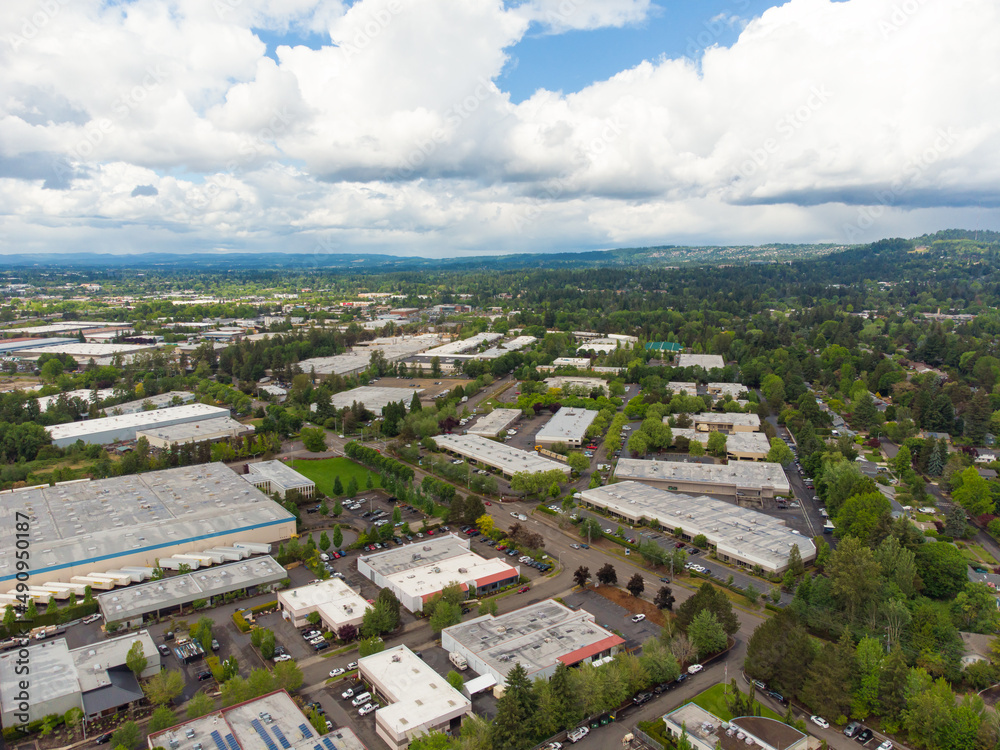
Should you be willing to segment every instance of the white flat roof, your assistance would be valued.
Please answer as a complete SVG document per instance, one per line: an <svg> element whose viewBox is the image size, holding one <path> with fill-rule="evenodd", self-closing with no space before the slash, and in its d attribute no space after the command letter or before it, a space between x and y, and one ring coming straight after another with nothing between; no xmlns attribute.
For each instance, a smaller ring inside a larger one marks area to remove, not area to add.
<svg viewBox="0 0 1000 750"><path fill-rule="evenodd" d="M553 359L553 366L574 366L582 368L589 368L590 364L590 359L585 357L580 358L572 357L561 357Z"/></svg>
<svg viewBox="0 0 1000 750"><path fill-rule="evenodd" d="M748 386L738 383L727 383L711 382L706 385L707 389L717 391L722 395L730 395L736 399L741 393L748 392Z"/></svg>
<svg viewBox="0 0 1000 750"><path fill-rule="evenodd" d="M539 472L558 470L568 475L571 470L567 465L541 457L535 454L510 447L502 443L498 443L479 436L470 434L461 436L457 435L441 435L433 438L439 447L499 469L504 473L510 475L520 471Z"/></svg>
<svg viewBox="0 0 1000 750"><path fill-rule="evenodd" d="M693 382L675 381L671 381L664 386L675 394L677 394L683 391L688 395L697 395L697 384Z"/></svg>
<svg viewBox="0 0 1000 750"><path fill-rule="evenodd" d="M434 348L427 351L427 355L434 356L445 357L451 355L461 354L478 348L483 344L489 344L502 339L504 334L487 332L474 335L468 338L451 342Z"/></svg>
<svg viewBox="0 0 1000 750"><path fill-rule="evenodd" d="M0 494L0 549L15 549L14 513L21 512L31 515L32 535L32 575L53 572L76 565L161 549L159 556L170 556L169 549L192 540L205 539L205 549L212 547L214 538L240 531L274 526L277 539L281 525L295 522L291 514L221 463L190 466L98 480L58 484ZM13 559L0 558L0 588L14 580L16 570Z"/></svg>
<svg viewBox="0 0 1000 750"><path fill-rule="evenodd" d="M167 422L176 421L195 421L199 419L230 416L229 409L198 403L192 403L158 410L144 411L50 426L46 428L54 441L70 440L104 432L119 430L131 430L152 429Z"/></svg>
<svg viewBox="0 0 1000 750"><path fill-rule="evenodd" d="M328 619L334 622L346 622L357 618L371 607L365 598L339 578L331 578L322 581L288 590L279 591L278 596L293 613L306 609L314 608L328 615Z"/></svg>
<svg viewBox="0 0 1000 750"><path fill-rule="evenodd" d="M250 473L266 478L272 483L286 490L304 487L315 487L314 482L283 462L274 460L251 463L247 465Z"/></svg>
<svg viewBox="0 0 1000 750"><path fill-rule="evenodd" d="M362 404L369 410L380 414L386 405L392 402L403 401L408 410L413 393L422 393L424 389L420 388L407 388L372 386L362 386L335 394L331 398L332 405L338 409L351 407L355 401Z"/></svg>
<svg viewBox="0 0 1000 750"><path fill-rule="evenodd" d="M545 384L550 388L562 389L568 386L572 386L583 387L588 389L601 388L607 389L608 383L603 378L572 376L554 376L544 380Z"/></svg>
<svg viewBox="0 0 1000 750"><path fill-rule="evenodd" d="M401 645L358 659L361 675L369 676L391 704L378 710L378 721L400 736L426 725L436 724L438 718L471 707L471 701L448 684L446 680L405 645Z"/></svg>
<svg viewBox="0 0 1000 750"><path fill-rule="evenodd" d="M96 392L96 402L94 398L95 391L88 389L79 389L57 394L38 397L37 402L40 411L45 411L53 404L57 402L60 398L65 397L69 400L76 398L81 400L88 404L95 403L109 398L113 396L113 389L101 389Z"/></svg>
<svg viewBox="0 0 1000 750"><path fill-rule="evenodd" d="M361 342L348 352L328 357L317 357L301 361L299 365L306 374L315 368L316 374L342 374L364 369L369 366L372 351L377 349L382 351L387 361L397 361L424 351L442 341L436 334L422 334L417 336L407 336L388 339L377 339L371 342Z"/></svg>
<svg viewBox="0 0 1000 750"><path fill-rule="evenodd" d="M703 424L725 424L735 426L744 426L753 427L759 429L760 425L760 419L758 414L754 413L726 412L703 412L690 415L694 425Z"/></svg>
<svg viewBox="0 0 1000 750"><path fill-rule="evenodd" d="M767 454L770 449L770 443L766 435L761 432L736 432L731 434L726 434L726 446L728 452L753 453L760 453ZM706 444L712 432L700 431L689 428L675 428L671 429L674 438L683 437Z"/></svg>
<svg viewBox="0 0 1000 750"><path fill-rule="evenodd" d="M788 554L793 544L798 544L803 561L812 560L817 550L809 537L795 533L780 520L756 511L702 495L698 496L668 492L633 481L628 481L582 491L583 500L629 519L655 521L665 528L681 527L691 537L702 534L723 553L756 563L770 570L777 570L786 565Z"/></svg>
<svg viewBox="0 0 1000 750"><path fill-rule="evenodd" d="M726 465L633 459L621 458L615 467L615 476L621 480L642 480L693 482L742 488L771 489L780 494L789 492L790 486L781 464L765 462L732 462Z"/></svg>
<svg viewBox="0 0 1000 750"><path fill-rule="evenodd" d="M491 413L480 417L468 431L471 434L486 437L496 437L500 431L504 430L513 422L521 416L521 411L517 409L498 408L493 410Z"/></svg>
<svg viewBox="0 0 1000 750"><path fill-rule="evenodd" d="M29 349L21 350L20 354L24 356L37 354L50 353L66 354L79 359L89 358L108 357L118 354L130 354L153 349L155 345L126 344L110 343L82 343L77 342L72 343L49 346L36 350Z"/></svg>
<svg viewBox="0 0 1000 750"><path fill-rule="evenodd" d="M253 425L245 425L227 416L171 425L145 430L137 431L137 438L141 436L153 437L173 442L197 442L213 438L224 434L255 431Z"/></svg>
<svg viewBox="0 0 1000 750"><path fill-rule="evenodd" d="M709 354L702 354L678 353L676 363L677 367L685 367L700 366L706 370L710 370L716 368L723 368L725 364L723 357L719 355Z"/></svg>
<svg viewBox="0 0 1000 750"><path fill-rule="evenodd" d="M563 407L551 417L536 435L536 439L540 442L582 441L588 428L598 416L599 411L575 408Z"/></svg>

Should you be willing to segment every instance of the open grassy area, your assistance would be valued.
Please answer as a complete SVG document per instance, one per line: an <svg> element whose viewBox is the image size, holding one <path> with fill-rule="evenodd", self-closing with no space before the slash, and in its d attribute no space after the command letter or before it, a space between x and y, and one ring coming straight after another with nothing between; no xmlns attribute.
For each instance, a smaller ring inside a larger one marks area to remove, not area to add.
<svg viewBox="0 0 1000 750"><path fill-rule="evenodd" d="M993 566L997 564L995 558L991 555L981 546L973 543L968 543L960 548L962 555L971 562L976 563Z"/></svg>
<svg viewBox="0 0 1000 750"><path fill-rule="evenodd" d="M294 469L315 482L318 490L330 497L334 497L333 486L335 478L339 476L345 491L350 479L354 477L360 490L365 490L367 477L370 473L375 487L380 487L380 476L376 473L365 468L345 457L335 457L326 459L314 460L295 460L289 463Z"/></svg>
<svg viewBox="0 0 1000 750"><path fill-rule="evenodd" d="M693 698L692 702L710 712L724 721L728 721L734 718L727 708L725 697L725 692L730 686L719 683L697 695ZM781 721L783 717L758 703L761 716Z"/></svg>

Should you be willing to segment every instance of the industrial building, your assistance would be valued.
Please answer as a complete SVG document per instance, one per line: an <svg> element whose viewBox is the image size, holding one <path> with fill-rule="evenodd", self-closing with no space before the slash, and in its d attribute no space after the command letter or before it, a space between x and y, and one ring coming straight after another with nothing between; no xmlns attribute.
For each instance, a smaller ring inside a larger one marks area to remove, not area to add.
<svg viewBox="0 0 1000 750"><path fill-rule="evenodd" d="M499 470L504 476L511 477L517 472L526 471L532 473L557 470L568 476L571 470L568 466L549 459L474 435L440 435L433 438L439 449L450 452L489 467Z"/></svg>
<svg viewBox="0 0 1000 750"><path fill-rule="evenodd" d="M620 348L631 348L631 342L621 340L621 339L609 337L603 337L584 340L578 346L578 350L585 351L593 351L600 354L605 354L613 352Z"/></svg>
<svg viewBox="0 0 1000 750"><path fill-rule="evenodd" d="M116 622L128 627L139 627L146 617L158 619L169 614L182 612L185 606L199 600L212 602L213 598L236 592L255 593L268 591L287 578L287 571L268 555L250 558L252 554L258 553L266 545L240 544L231 548L209 548L198 556L237 560L208 569L196 561L188 567L196 568L190 572L102 593L96 597L105 622Z"/></svg>
<svg viewBox="0 0 1000 750"><path fill-rule="evenodd" d="M321 736L288 693L282 689L253 699L217 710L195 719L187 721L148 736L147 743L149 750L159 747L175 750L275 750L285 750L365 750L364 746L351 729L345 727L332 730Z"/></svg>
<svg viewBox="0 0 1000 750"><path fill-rule="evenodd" d="M707 393L712 396L718 398L728 395L735 399L739 398L740 396L748 393L748 387L739 383L717 383L709 382L706 387Z"/></svg>
<svg viewBox="0 0 1000 750"><path fill-rule="evenodd" d="M479 417L475 424L467 430L468 434L475 435L486 438L496 438L506 431L521 415L521 411L516 409L497 408L489 414Z"/></svg>
<svg viewBox="0 0 1000 750"><path fill-rule="evenodd" d="M666 389L671 390L675 395L683 392L690 396L697 395L698 388L696 382L687 382L673 381L666 384Z"/></svg>
<svg viewBox="0 0 1000 750"><path fill-rule="evenodd" d="M376 732L387 744L391 750L401 750L407 747L414 738L438 730L457 736L464 716L471 711L471 700L455 689L440 675L404 644L358 659L359 676L370 685L373 693L388 704L375 713Z"/></svg>
<svg viewBox="0 0 1000 750"><path fill-rule="evenodd" d="M586 439L586 432L598 415L599 411L564 407L558 410L539 431L536 436L535 441L538 445L549 446L559 443L563 443L570 447L580 447Z"/></svg>
<svg viewBox="0 0 1000 750"><path fill-rule="evenodd" d="M353 625L360 628L364 614L371 606L360 594L350 587L341 578L331 578L292 589L278 591L278 604L283 617L297 627L305 627L309 615L314 612L318 613L325 628L335 633L344 625Z"/></svg>
<svg viewBox="0 0 1000 750"><path fill-rule="evenodd" d="M210 419L176 424L147 430L136 431L136 439L145 437L152 448L170 449L182 444L193 444L233 439L255 432L253 425L245 425L229 417L219 417Z"/></svg>
<svg viewBox="0 0 1000 750"><path fill-rule="evenodd" d="M770 443L766 435L760 432L736 432L726 435L726 444L727 456L730 461L765 461L770 448ZM672 433L674 438L685 437L690 441L696 440L707 446L711 432L699 431L692 429L674 427Z"/></svg>
<svg viewBox="0 0 1000 750"><path fill-rule="evenodd" d="M51 426L46 428L54 444L59 447L66 447L81 439L84 443L102 445L118 442L135 440L138 432L189 422L230 416L229 409L197 403L149 411L143 411Z"/></svg>
<svg viewBox="0 0 1000 750"><path fill-rule="evenodd" d="M117 355L131 355L155 349L157 345L113 343L81 343L77 340L69 343L65 343L32 348L19 349L17 355L24 359L36 359L44 354L63 354L71 356L78 363L84 363L91 359L100 360L109 359Z"/></svg>
<svg viewBox="0 0 1000 750"><path fill-rule="evenodd" d="M505 337L501 333L483 332L467 338L454 341L428 350L425 354L432 357L448 358L478 350L484 346L501 340Z"/></svg>
<svg viewBox="0 0 1000 750"><path fill-rule="evenodd" d="M748 716L736 717L727 722L694 703L688 703L662 716L665 726L665 735L678 740L684 735L693 750L781 750L805 750L812 746L807 735L781 721L764 717Z"/></svg>
<svg viewBox="0 0 1000 750"><path fill-rule="evenodd" d="M128 651L137 642L141 644L147 665L139 677L147 679L160 671L160 655L150 635L144 630L138 632L70 649L65 638L43 641L0 655L0 719L5 728L26 724L52 714L64 715L71 707L82 710L86 721L113 714L145 699L144 694L135 675L126 665ZM29 672L18 671L18 664L28 664ZM28 683L29 687L22 690L21 681Z"/></svg>
<svg viewBox="0 0 1000 750"><path fill-rule="evenodd" d="M713 354L703 354L679 353L676 359L676 367L682 368L691 367L701 367L706 370L719 369L726 367L722 356Z"/></svg>
<svg viewBox="0 0 1000 750"><path fill-rule="evenodd" d="M315 483L286 464L277 460L268 460L248 464L248 474L242 475L245 480L267 494L277 494L280 498L285 498L288 492L294 490L303 498L312 498L315 494Z"/></svg>
<svg viewBox="0 0 1000 750"><path fill-rule="evenodd" d="M178 406L192 402L195 398L195 393L184 391L170 391L108 407L105 411L107 416L112 416L142 412L174 406Z"/></svg>
<svg viewBox="0 0 1000 750"><path fill-rule="evenodd" d="M319 357L302 360L299 365L304 373L314 372L318 375L328 375L335 374L345 376L357 374L365 370L370 366L372 352L380 351L388 363L402 360L424 351L440 343L442 339L434 334L422 334L415 336L385 337L359 343L348 352L327 357Z"/></svg>
<svg viewBox="0 0 1000 750"><path fill-rule="evenodd" d="M562 366L569 367L574 367L580 369L590 369L591 361L588 357L560 357L553 360L553 366L558 367Z"/></svg>
<svg viewBox="0 0 1000 750"><path fill-rule="evenodd" d="M380 415L387 404L402 401L408 410L414 393L422 393L424 389L420 388L402 388L371 386L364 386L334 394L331 399L332 405L337 409L349 408L356 402L362 404L367 409Z"/></svg>
<svg viewBox="0 0 1000 750"><path fill-rule="evenodd" d="M458 653L464 656L470 668L481 675L492 675L498 685L503 685L510 670L518 663L526 670L528 679L533 680L537 677L550 678L560 662L572 666L586 662L593 663L612 656L625 644L624 639L596 624L594 615L584 610L575 611L556 601L548 599L499 616L487 615L454 625L442 631L442 647L451 653Z"/></svg>
<svg viewBox="0 0 1000 750"><path fill-rule="evenodd" d="M37 403L40 411L43 412L64 397L68 402L74 399L79 399L88 405L105 400L113 396L113 389L102 389L98 390L86 389L79 389L47 396L41 396L37 398Z"/></svg>
<svg viewBox="0 0 1000 750"><path fill-rule="evenodd" d="M555 376L543 380L549 389L571 390L575 393L585 393L587 396L596 389L603 389L606 395L608 388L608 384L603 378L594 378L567 376Z"/></svg>
<svg viewBox="0 0 1000 750"><path fill-rule="evenodd" d="M756 432L760 430L760 417L755 413L727 412L705 412L690 415L694 429L705 432L714 431L720 431L728 434L740 432Z"/></svg>
<svg viewBox="0 0 1000 750"><path fill-rule="evenodd" d="M769 574L781 574L787 567L790 548L797 543L803 562L815 558L816 548L812 540L787 527L783 521L753 510L702 495L691 495L666 492L631 480L583 491L580 504L600 509L631 524L645 523L655 528L682 529L687 540L703 534L721 561L747 568L758 566Z"/></svg>
<svg viewBox="0 0 1000 750"><path fill-rule="evenodd" d="M358 557L358 572L381 588L389 588L405 608L412 612L421 611L424 603L449 585L457 584L471 596L482 596L517 583L520 574L519 567L509 565L500 558L484 558L470 550L470 538L450 534L443 536L425 539L420 542Z"/></svg>
<svg viewBox="0 0 1000 750"><path fill-rule="evenodd" d="M725 465L713 464L631 459L621 458L615 466L615 476L619 481L632 480L673 492L691 492L722 496L740 500L756 500L769 499L790 493L790 485L781 465L767 462L733 462Z"/></svg>
<svg viewBox="0 0 1000 750"><path fill-rule="evenodd" d="M32 565L28 585L56 581L74 582L72 577L88 577L129 566L152 567L172 555L201 553L208 548L231 547L237 543L264 543L287 540L295 533L295 517L220 462L90 481L67 482L0 493L0 549L15 549L15 514L19 512L30 516L32 539ZM14 588L17 570L12 557L0 559L0 592Z"/></svg>

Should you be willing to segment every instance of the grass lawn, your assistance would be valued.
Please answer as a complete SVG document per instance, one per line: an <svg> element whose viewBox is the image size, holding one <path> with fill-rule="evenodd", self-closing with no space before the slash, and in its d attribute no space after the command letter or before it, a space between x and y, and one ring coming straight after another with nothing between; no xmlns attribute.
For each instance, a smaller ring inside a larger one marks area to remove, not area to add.
<svg viewBox="0 0 1000 750"><path fill-rule="evenodd" d="M380 475L344 457L333 458L316 460L295 460L289 463L294 469L315 482L318 490L329 497L335 497L333 486L335 479L338 475L345 490L352 476L356 480L360 491L366 487L366 477L370 473L375 487L380 487Z"/></svg>
<svg viewBox="0 0 1000 750"><path fill-rule="evenodd" d="M934 516L928 514L916 513L916 520L920 522L931 523L935 520Z"/></svg>
<svg viewBox="0 0 1000 750"><path fill-rule="evenodd" d="M985 549L978 545L970 543L960 549L963 556L967 559L975 563L979 563L991 565L996 565L996 561Z"/></svg>
<svg viewBox="0 0 1000 750"><path fill-rule="evenodd" d="M692 702L710 712L724 721L728 721L734 718L727 708L725 697L726 685L719 683L694 697ZM761 716L781 721L783 717L758 703Z"/></svg>

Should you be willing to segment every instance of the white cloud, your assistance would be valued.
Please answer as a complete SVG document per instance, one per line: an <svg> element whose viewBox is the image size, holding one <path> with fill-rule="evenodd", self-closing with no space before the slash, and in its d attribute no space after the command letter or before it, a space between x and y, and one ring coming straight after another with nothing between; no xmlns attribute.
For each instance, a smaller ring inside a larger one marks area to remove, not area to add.
<svg viewBox="0 0 1000 750"><path fill-rule="evenodd" d="M708 22L744 27L732 47L711 46L697 64L686 58L649 60L570 95L542 90L517 105L495 84L513 46L536 27L551 33L641 23L653 8L644 0L538 0L505 6L500 0L361 0L352 4L309 0L138 0L124 5L91 0L8 0L0 15L0 209L8 253L29 248L133 251L138 248L198 250L227 247L325 252L330 248L432 253L571 249L647 243L853 240L998 220L996 186L1000 177L1000 103L988 93L1000 89L993 42L1000 31L1000 9L989 0L948 4L917 0L793 0L748 22L728 14ZM322 47L281 46L271 58L253 29L320 34Z"/></svg>

